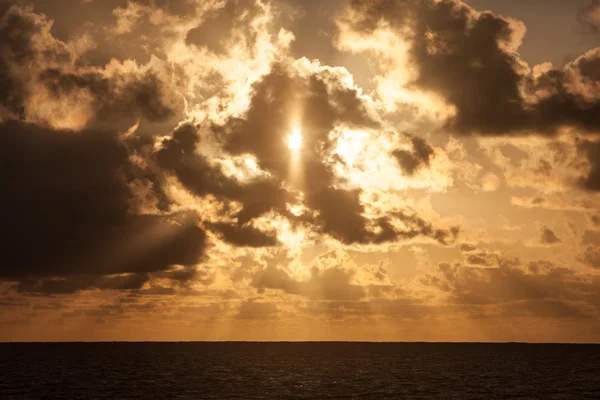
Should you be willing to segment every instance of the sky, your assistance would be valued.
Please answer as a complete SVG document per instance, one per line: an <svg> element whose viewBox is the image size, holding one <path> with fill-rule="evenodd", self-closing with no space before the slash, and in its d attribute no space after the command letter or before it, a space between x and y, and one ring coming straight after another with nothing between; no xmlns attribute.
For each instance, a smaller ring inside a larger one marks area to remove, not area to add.
<svg viewBox="0 0 600 400"><path fill-rule="evenodd" d="M0 244L0 341L229 340L458 341L600 342L600 0L525 0L112 0L0 1L0 207L4 234Z"/></svg>

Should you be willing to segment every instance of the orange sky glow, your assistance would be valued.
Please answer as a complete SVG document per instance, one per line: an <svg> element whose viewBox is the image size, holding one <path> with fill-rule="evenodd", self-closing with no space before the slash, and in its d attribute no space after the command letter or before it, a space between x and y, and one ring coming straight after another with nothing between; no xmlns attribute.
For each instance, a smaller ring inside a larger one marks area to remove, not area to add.
<svg viewBox="0 0 600 400"><path fill-rule="evenodd" d="M374 0L297 1L291 0L66 0L61 2L0 0L0 174L3 184L0 206L5 235L0 253L0 341L191 340L319 340L600 342L600 3L596 1Z"/></svg>

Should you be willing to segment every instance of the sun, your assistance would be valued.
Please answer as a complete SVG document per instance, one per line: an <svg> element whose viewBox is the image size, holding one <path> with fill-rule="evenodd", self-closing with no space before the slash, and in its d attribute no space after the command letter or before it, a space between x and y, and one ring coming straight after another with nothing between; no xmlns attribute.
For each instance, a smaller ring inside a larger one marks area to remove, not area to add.
<svg viewBox="0 0 600 400"><path fill-rule="evenodd" d="M295 128L290 136L288 136L288 147L293 150L296 150L301 148L302 144L302 136L300 128Z"/></svg>

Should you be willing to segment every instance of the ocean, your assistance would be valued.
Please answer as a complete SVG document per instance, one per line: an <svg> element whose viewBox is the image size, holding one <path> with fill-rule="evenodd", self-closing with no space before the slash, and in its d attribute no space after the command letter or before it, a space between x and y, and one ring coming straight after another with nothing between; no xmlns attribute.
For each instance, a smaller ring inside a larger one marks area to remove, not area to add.
<svg viewBox="0 0 600 400"><path fill-rule="evenodd" d="M429 343L341 343L319 342L293 343L216 342L172 343L118 343L44 343L0 344L0 399L424 399L600 399L600 345L518 344Z"/></svg>

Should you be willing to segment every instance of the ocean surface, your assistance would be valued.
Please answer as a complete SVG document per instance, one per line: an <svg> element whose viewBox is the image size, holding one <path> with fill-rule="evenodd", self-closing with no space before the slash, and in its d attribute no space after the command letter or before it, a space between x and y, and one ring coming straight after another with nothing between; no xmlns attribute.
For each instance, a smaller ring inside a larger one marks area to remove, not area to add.
<svg viewBox="0 0 600 400"><path fill-rule="evenodd" d="M108 343L0 344L0 399L322 399L600 399L600 345L508 344L349 343Z"/></svg>

